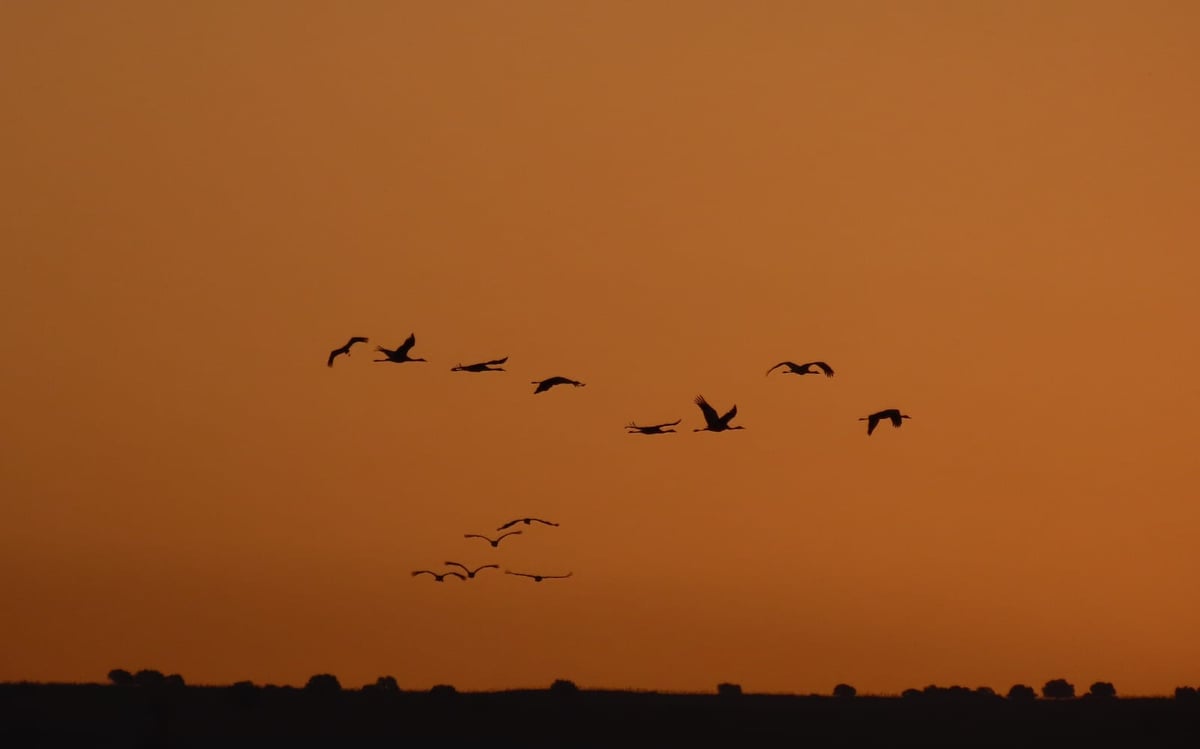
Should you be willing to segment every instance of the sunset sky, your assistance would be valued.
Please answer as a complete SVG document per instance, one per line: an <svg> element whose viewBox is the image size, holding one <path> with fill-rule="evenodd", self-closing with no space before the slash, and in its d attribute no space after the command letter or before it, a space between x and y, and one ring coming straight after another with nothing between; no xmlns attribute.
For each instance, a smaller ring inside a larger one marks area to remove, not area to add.
<svg viewBox="0 0 1200 749"><path fill-rule="evenodd" d="M189 683L298 683L326 671L353 688L391 673L404 689L541 687L565 677L584 687L708 691L729 680L752 692L828 692L841 681L873 694L920 686L1112 681L1120 694L1163 694L1200 680L1200 504L1196 487L1200 352L1200 5L1187 2L392 2L146 2L8 2L0 6L0 329L6 349L0 373L0 680L101 681L112 667L180 672ZM409 576L446 560L574 577L540 583L487 570L468 583ZM496 549L464 537L528 514L562 525L528 528ZM722 411L736 403L742 431L700 434L699 393ZM415 331L421 363L373 364L375 344L394 347ZM829 361L834 378L763 373L783 359ZM894 406L914 418L867 437L862 415ZM629 436L623 425L682 419L677 435ZM449 367L508 355L506 373L451 373ZM556 374L587 383L533 396L533 382ZM371 338L329 369L325 357L354 334Z"/></svg>

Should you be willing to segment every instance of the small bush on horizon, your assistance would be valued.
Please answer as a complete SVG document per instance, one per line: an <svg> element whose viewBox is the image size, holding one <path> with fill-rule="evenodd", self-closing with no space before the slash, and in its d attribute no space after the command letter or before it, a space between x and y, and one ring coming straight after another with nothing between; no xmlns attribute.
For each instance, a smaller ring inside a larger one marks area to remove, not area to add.
<svg viewBox="0 0 1200 749"><path fill-rule="evenodd" d="M336 676L332 674L325 673L311 676L304 687L306 691L327 693L338 692L342 689L339 681Z"/></svg>
<svg viewBox="0 0 1200 749"><path fill-rule="evenodd" d="M857 694L856 688L848 684L842 683L838 683L834 688L832 693L834 697L841 698L854 698Z"/></svg>
<svg viewBox="0 0 1200 749"><path fill-rule="evenodd" d="M1181 701L1194 701L1200 698L1200 691L1193 687L1187 686L1180 686L1175 688L1174 693L1174 699Z"/></svg>
<svg viewBox="0 0 1200 749"><path fill-rule="evenodd" d="M723 697L740 697L743 693L742 688L739 684L726 682L717 684L717 695Z"/></svg>
<svg viewBox="0 0 1200 749"><path fill-rule="evenodd" d="M400 690L397 681L393 676L388 675L379 677L373 684L364 685L363 690L368 691L374 691L392 693L398 693Z"/></svg>
<svg viewBox="0 0 1200 749"><path fill-rule="evenodd" d="M107 677L112 684L116 686L133 686L135 683L133 675L128 671L124 669L113 669L108 672Z"/></svg>
<svg viewBox="0 0 1200 749"><path fill-rule="evenodd" d="M1007 693L1007 699L1014 701L1035 701L1037 696L1033 688L1023 684L1014 684Z"/></svg>
<svg viewBox="0 0 1200 749"><path fill-rule="evenodd" d="M1111 699L1116 697L1116 691L1114 685L1109 682L1101 682L1099 681L1092 684L1089 688L1088 697L1106 699Z"/></svg>
<svg viewBox="0 0 1200 749"><path fill-rule="evenodd" d="M430 695L440 697L451 697L457 695L457 691L454 686L446 684L439 684L433 686L430 690Z"/></svg>
<svg viewBox="0 0 1200 749"><path fill-rule="evenodd" d="M1042 689L1042 694L1045 699L1071 699L1075 698L1075 687L1064 679L1059 678L1051 680L1045 683Z"/></svg>
<svg viewBox="0 0 1200 749"><path fill-rule="evenodd" d="M556 679L550 687L550 691L555 694L566 695L578 694L579 690L577 686L573 681L565 679Z"/></svg>

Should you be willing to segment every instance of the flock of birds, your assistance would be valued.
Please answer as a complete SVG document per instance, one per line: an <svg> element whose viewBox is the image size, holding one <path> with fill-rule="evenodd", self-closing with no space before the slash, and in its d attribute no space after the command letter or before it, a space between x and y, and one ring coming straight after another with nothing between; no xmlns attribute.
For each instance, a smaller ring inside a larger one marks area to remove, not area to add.
<svg viewBox="0 0 1200 749"><path fill-rule="evenodd" d="M453 561L443 561L444 566L461 568L462 572L447 570L440 572L425 569L412 571L411 575L415 577L425 574L432 576L435 582L444 582L447 577L455 577L463 581L474 579L479 572L486 569L501 569L499 564L485 564L473 569L459 562ZM521 530L514 530L503 533L495 538L476 533L464 534L464 539L477 538L488 542L492 548L497 548L506 537L523 534ZM560 575L540 574L517 572L505 569L504 574L530 578L536 583L548 579L564 579L572 576L572 571ZM559 523L532 517L525 517L512 520L498 527L496 531L503 531L519 523L530 525L536 522L547 526L558 527Z"/></svg>
<svg viewBox="0 0 1200 749"><path fill-rule="evenodd" d="M697 396L694 401L699 408L705 421L705 426L692 430L717 432L744 429L741 425L733 426L729 423L738 415L736 404L723 414L719 415L703 396ZM801 364L784 360L767 370L766 375L784 366L783 374L823 374L827 377L833 377L835 371L824 361L814 361ZM424 358L409 356L416 342L414 333L395 349L388 349L382 346L375 347L384 357L372 361L393 363L426 362ZM867 435L871 435L881 421L889 420L894 427L901 427L903 420L912 418L895 407L874 412L857 420L867 422ZM630 434L655 435L677 432L672 427L682 423L682 418L672 422L649 425L639 425L632 421L626 428ZM507 371L501 366L507 362L507 357L452 367L451 371L478 373ZM555 376L530 383L536 385L534 394L543 393L558 385L571 385L577 388L585 386L583 382L561 376ZM336 358L342 355L349 356L352 347L358 343L369 343L368 337L354 336L344 345L331 351L327 360L327 366L332 367Z"/></svg>
<svg viewBox="0 0 1200 749"><path fill-rule="evenodd" d="M694 400L704 418L705 426L692 430L718 432L745 429L740 425L730 425L738 412L736 404L722 415L702 396L697 396ZM424 569L412 571L411 576L430 575L435 582L442 583L448 578L457 578L462 581L473 580L481 571L501 568L499 564L486 564L473 568L456 561L444 561L443 566L457 568L438 571ZM524 517L507 522L497 528L500 535L493 537L476 533L464 534L464 538L485 540L492 548L499 548L501 542L508 537L522 534L522 530L507 530L513 526L522 523L527 526L535 523L558 528L558 523L538 518ZM372 360L378 363L390 363L427 362L424 358L410 356L416 340L414 333L393 350L377 345L376 350L384 357ZM822 374L827 377L833 377L835 371L824 361L814 361L798 364L791 361L783 361L767 369L766 376L783 367L783 374ZM867 435L871 435L881 421L890 420L894 427L900 427L905 419L912 418L894 407L875 412L859 419L867 421ZM629 434L658 435L677 432L672 428L682 423L682 418L671 422L640 425L633 421L625 427ZM451 371L477 373L506 371L503 366L508 361L506 357L451 367ZM570 385L576 388L586 386L583 382L561 376L555 376L531 382L535 387L534 394L542 393L560 385ZM353 345L370 342L367 337L356 336L350 338L346 344L331 351L327 359L327 366L332 367L339 356L349 356ZM572 573L556 575L519 572L505 569L504 574L529 578L536 582L551 579L563 579L571 577Z"/></svg>

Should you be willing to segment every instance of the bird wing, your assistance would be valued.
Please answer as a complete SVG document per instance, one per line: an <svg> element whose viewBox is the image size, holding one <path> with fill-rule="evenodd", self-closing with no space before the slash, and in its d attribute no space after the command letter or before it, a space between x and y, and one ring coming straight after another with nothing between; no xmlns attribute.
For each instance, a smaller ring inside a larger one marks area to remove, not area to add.
<svg viewBox="0 0 1200 749"><path fill-rule="evenodd" d="M793 368L796 366L791 362L785 361L779 363L767 370L766 374L769 375L771 371L772 371L782 366L788 366L789 368Z"/></svg>
<svg viewBox="0 0 1200 749"><path fill-rule="evenodd" d="M873 414L868 417L868 437L872 434L878 423L880 418L878 414Z"/></svg>
<svg viewBox="0 0 1200 749"><path fill-rule="evenodd" d="M443 563L444 565L453 566L459 567L467 571L469 568L462 564L457 562L451 561L444 561Z"/></svg>
<svg viewBox="0 0 1200 749"><path fill-rule="evenodd" d="M497 564L487 564L479 567L474 570L472 574L476 574L481 570L489 568L495 568L499 569L501 567Z"/></svg>
<svg viewBox="0 0 1200 749"><path fill-rule="evenodd" d="M500 365L506 363L508 358L506 355L505 357L485 362L486 365Z"/></svg>
<svg viewBox="0 0 1200 749"><path fill-rule="evenodd" d="M554 383L550 382L550 380L544 380L531 383L538 385L534 392L536 394L543 392L549 389Z"/></svg>
<svg viewBox="0 0 1200 749"><path fill-rule="evenodd" d="M498 542L504 538L510 535L519 535L523 532L519 530L517 531L510 531L499 536L496 540Z"/></svg>
<svg viewBox="0 0 1200 749"><path fill-rule="evenodd" d="M737 414L737 408L736 403L732 408L721 417L721 423L728 424Z"/></svg>
<svg viewBox="0 0 1200 749"><path fill-rule="evenodd" d="M349 341L346 345L347 351L354 343L365 343L369 342L367 337L354 336L356 337L351 337Z"/></svg>
<svg viewBox="0 0 1200 749"><path fill-rule="evenodd" d="M327 361L327 366L332 367L335 359L338 355L345 352L345 348L339 348L341 349L336 349L330 352Z"/></svg>
<svg viewBox="0 0 1200 749"><path fill-rule="evenodd" d="M888 415L894 427L900 427L902 424L902 416L898 410L894 410Z"/></svg>
<svg viewBox="0 0 1200 749"><path fill-rule="evenodd" d="M412 333L395 352L401 355L406 355L409 350L415 345L415 333Z"/></svg>
<svg viewBox="0 0 1200 749"><path fill-rule="evenodd" d="M460 573L450 571L443 573L442 577L452 576L457 577L461 580L465 581L466 577Z"/></svg>
<svg viewBox="0 0 1200 749"><path fill-rule="evenodd" d="M520 519L516 519L505 523L496 529L499 531L502 531L522 521Z"/></svg>
<svg viewBox="0 0 1200 749"><path fill-rule="evenodd" d="M543 524L556 527L560 524L557 523L538 518L531 518L529 519Z"/></svg>
<svg viewBox="0 0 1200 749"><path fill-rule="evenodd" d="M436 577L436 573L428 570L418 570L411 573L412 576L416 576L422 574L428 574L432 575Z"/></svg>
<svg viewBox="0 0 1200 749"><path fill-rule="evenodd" d="M568 574L562 575L542 575L541 577L545 578L549 578L562 579L571 577L574 574L571 572L566 573Z"/></svg>
<svg viewBox="0 0 1200 749"><path fill-rule="evenodd" d="M464 534L464 538L479 538L491 541L488 537L482 535L476 534Z"/></svg>
<svg viewBox="0 0 1200 749"><path fill-rule="evenodd" d="M822 370L827 377L832 377L834 373L833 369L826 363L822 361L814 361L805 366L815 366Z"/></svg>
<svg viewBox="0 0 1200 749"><path fill-rule="evenodd" d="M505 570L505 574L513 575L516 576L535 577L535 575L510 571L511 570Z"/></svg>
<svg viewBox="0 0 1200 749"><path fill-rule="evenodd" d="M665 427L677 425L681 423L682 419L681 418L672 422L654 425L653 428L658 429Z"/></svg>
<svg viewBox="0 0 1200 749"><path fill-rule="evenodd" d="M698 395L695 399L695 403L701 410L707 424L711 426L721 422L716 412L703 397Z"/></svg>

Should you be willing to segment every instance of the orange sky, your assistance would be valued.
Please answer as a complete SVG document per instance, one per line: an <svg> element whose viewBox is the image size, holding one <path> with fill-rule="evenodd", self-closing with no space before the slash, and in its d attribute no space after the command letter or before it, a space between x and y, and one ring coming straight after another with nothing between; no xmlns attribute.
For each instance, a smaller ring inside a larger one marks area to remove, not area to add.
<svg viewBox="0 0 1200 749"><path fill-rule="evenodd" d="M330 671L351 687L394 673L403 688L543 686L566 677L583 686L702 690L733 680L749 691L828 692L838 681L885 694L913 686L1112 681L1121 694L1161 694L1200 680L1200 543L1193 433L1200 418L1197 181L1200 170L1200 9L1185 2L544 3L13 2L0 6L0 233L3 426L0 432L0 680L102 680L109 668L156 668L198 683L301 682ZM487 572L467 585L408 576L445 559L575 576L545 584ZM461 537L531 513L560 521L491 547ZM695 394L738 411L745 431L699 435ZM427 364L372 364L374 344L395 346L414 330ZM835 378L762 375L781 359L830 361ZM891 406L915 418L867 438L859 416ZM627 437L623 424L685 418L682 434ZM451 374L449 366L507 355L506 374ZM569 375L589 385L532 396L531 379ZM328 370L324 356L353 334L372 338Z"/></svg>

